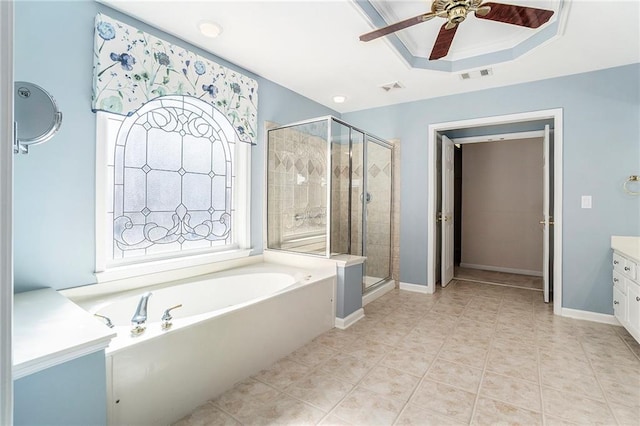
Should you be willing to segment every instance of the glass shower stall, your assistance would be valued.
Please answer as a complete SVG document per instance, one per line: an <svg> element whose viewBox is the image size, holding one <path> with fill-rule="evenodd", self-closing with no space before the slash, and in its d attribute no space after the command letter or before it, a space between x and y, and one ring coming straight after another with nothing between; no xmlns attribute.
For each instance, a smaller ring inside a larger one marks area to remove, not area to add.
<svg viewBox="0 0 640 426"><path fill-rule="evenodd" d="M327 257L340 254L366 256L363 284L365 293L391 278L392 212L392 144L354 127L334 117L322 117L275 128L268 131L267 145L267 248Z"/></svg>

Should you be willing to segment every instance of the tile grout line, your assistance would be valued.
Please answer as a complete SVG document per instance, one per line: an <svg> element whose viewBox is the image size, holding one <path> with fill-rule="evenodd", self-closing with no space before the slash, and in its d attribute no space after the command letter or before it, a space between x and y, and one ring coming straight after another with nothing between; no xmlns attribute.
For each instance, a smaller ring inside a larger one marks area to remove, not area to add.
<svg viewBox="0 0 640 426"><path fill-rule="evenodd" d="M544 398L543 391L542 366L541 365L541 349L539 345L538 337L538 323L536 315L535 308L534 309L534 332L536 359L537 368L538 372L538 388L540 400L540 405L542 420L542 424L546 426L547 424L547 418L545 410Z"/></svg>
<svg viewBox="0 0 640 426"><path fill-rule="evenodd" d="M469 424L472 423L477 411L478 402L480 398L480 395L485 376L487 372L488 361L492 350L494 346L494 342L496 337L498 323L497 319L494 325L493 332L487 353L485 356L485 359L479 383L477 388L476 395L473 406L470 419L469 420ZM502 297L500 304L498 308L498 313L500 308L504 303L504 297Z"/></svg>
<svg viewBox="0 0 640 426"><path fill-rule="evenodd" d="M623 423L619 421L615 413L610 404L609 399L605 390L601 383L601 382L595 369L594 369L592 361L585 349L583 343L582 338L579 338L580 346L582 350L585 355L588 362L594 377L602 393L604 400L606 406L609 412L618 425L623 425Z"/></svg>
<svg viewBox="0 0 640 426"><path fill-rule="evenodd" d="M371 366L353 386L351 390L331 408L324 417L319 420L318 424L320 423L333 414L337 417L345 421L348 421L335 414L335 412L338 406L353 393L371 371L380 364L387 354L386 352L378 361L371 365ZM408 400L406 401L400 411L396 416L391 424L395 423L406 406ZM394 312L398 310L398 306L390 312L384 315L383 319L388 317ZM410 331L403 336L403 338L416 328L416 326L413 326ZM419 317L416 322L423 318L426 314L426 313ZM381 395L379 396L385 399L391 399ZM363 388L367 390L369 389ZM382 320L378 321L381 322Z"/></svg>

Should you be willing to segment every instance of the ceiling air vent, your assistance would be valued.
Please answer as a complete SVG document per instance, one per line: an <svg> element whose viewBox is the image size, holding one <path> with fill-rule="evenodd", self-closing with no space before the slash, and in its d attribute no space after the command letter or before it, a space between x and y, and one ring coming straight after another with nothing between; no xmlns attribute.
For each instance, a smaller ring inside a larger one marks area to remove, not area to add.
<svg viewBox="0 0 640 426"><path fill-rule="evenodd" d="M460 74L460 78L463 80L473 79L492 75L493 73L491 68L485 68L487 69L482 69L478 70L465 72Z"/></svg>
<svg viewBox="0 0 640 426"><path fill-rule="evenodd" d="M379 87L382 89L386 92L393 90L404 88L404 84L403 86L399 81L396 81L391 83L385 84Z"/></svg>

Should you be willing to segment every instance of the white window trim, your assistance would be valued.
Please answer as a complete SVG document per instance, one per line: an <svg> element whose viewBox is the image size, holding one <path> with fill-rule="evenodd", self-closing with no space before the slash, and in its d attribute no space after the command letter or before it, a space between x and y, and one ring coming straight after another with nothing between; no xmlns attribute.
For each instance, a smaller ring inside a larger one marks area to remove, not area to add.
<svg viewBox="0 0 640 426"><path fill-rule="evenodd" d="M99 110L96 114L96 169L95 230L96 244L95 275L98 283L109 282L170 271L179 270L177 279L207 273L209 269L220 269L214 267L206 268L213 263L233 260L249 256L251 252L250 241L250 225L251 145L236 139L234 161L233 205L235 210L232 233L235 245L222 247L214 251L194 251L193 254L184 253L174 256L160 255L155 259L143 258L138 261L129 259L121 262L111 262L106 249L106 239L113 237L106 235L104 223L107 219L106 210L107 160L109 155L107 151L108 143L104 140L107 134L107 121L111 119L123 120L125 119Z"/></svg>

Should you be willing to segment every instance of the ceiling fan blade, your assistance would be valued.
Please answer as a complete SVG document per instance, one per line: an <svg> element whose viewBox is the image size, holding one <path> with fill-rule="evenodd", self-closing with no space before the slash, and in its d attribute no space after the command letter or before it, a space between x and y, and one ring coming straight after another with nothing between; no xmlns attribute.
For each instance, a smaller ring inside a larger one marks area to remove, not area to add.
<svg viewBox="0 0 640 426"><path fill-rule="evenodd" d="M429 58L429 60L434 60L439 59L447 55L458 27L458 25L450 29L447 29L447 24L443 24L441 28Z"/></svg>
<svg viewBox="0 0 640 426"><path fill-rule="evenodd" d="M486 15L476 13L476 17L510 24L532 28L538 28L549 20L555 12L550 10L498 3L489 3L482 4L479 9L489 6L490 10Z"/></svg>
<svg viewBox="0 0 640 426"><path fill-rule="evenodd" d="M365 34L359 37L360 41L370 41L392 33L401 30L418 24L430 20L437 15L434 13L426 13L410 18L373 31Z"/></svg>

